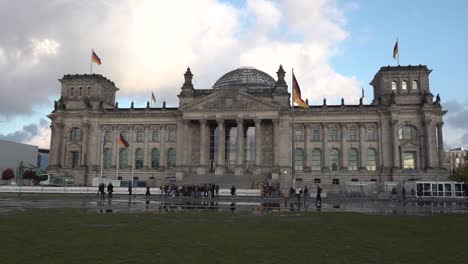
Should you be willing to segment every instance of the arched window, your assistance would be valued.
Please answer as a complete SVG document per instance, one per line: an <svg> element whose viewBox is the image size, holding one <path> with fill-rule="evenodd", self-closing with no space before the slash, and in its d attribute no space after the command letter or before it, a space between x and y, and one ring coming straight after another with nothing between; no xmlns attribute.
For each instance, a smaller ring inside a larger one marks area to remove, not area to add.
<svg viewBox="0 0 468 264"><path fill-rule="evenodd" d="M356 127L352 126L349 129L349 139L350 141L354 141L358 140L357 131Z"/></svg>
<svg viewBox="0 0 468 264"><path fill-rule="evenodd" d="M143 150L141 148L137 148L135 152L135 168L138 169L139 169L143 168L143 164L144 156Z"/></svg>
<svg viewBox="0 0 468 264"><path fill-rule="evenodd" d="M418 88L418 81L414 80L412 82L412 90L417 90Z"/></svg>
<svg viewBox="0 0 468 264"><path fill-rule="evenodd" d="M127 149L121 149L119 153L119 168L122 169L126 168L128 165L128 153Z"/></svg>
<svg viewBox="0 0 468 264"><path fill-rule="evenodd" d="M402 90L407 90L407 81L403 81L402 84Z"/></svg>
<svg viewBox="0 0 468 264"><path fill-rule="evenodd" d="M71 87L70 94L71 97L75 96L74 95L74 87Z"/></svg>
<svg viewBox="0 0 468 264"><path fill-rule="evenodd" d="M82 87L79 87L79 94L77 95L82 96Z"/></svg>
<svg viewBox="0 0 468 264"><path fill-rule="evenodd" d="M103 167L106 169L110 168L112 164L112 153L111 149L107 148L105 148L103 154Z"/></svg>
<svg viewBox="0 0 468 264"><path fill-rule="evenodd" d="M376 169L376 151L373 149L368 149L367 154L367 165L366 167L368 171L375 171Z"/></svg>
<svg viewBox="0 0 468 264"><path fill-rule="evenodd" d="M176 164L176 153L175 149L171 148L168 151L168 160L167 162L168 168L175 168Z"/></svg>
<svg viewBox="0 0 468 264"><path fill-rule="evenodd" d="M82 132L80 128L72 128L70 131L69 136L69 140L73 142L80 142L82 138Z"/></svg>
<svg viewBox="0 0 468 264"><path fill-rule="evenodd" d="M348 169L352 171L356 171L358 168L358 153L356 149L351 149L349 150L348 163Z"/></svg>
<svg viewBox="0 0 468 264"><path fill-rule="evenodd" d="M339 168L340 160L339 155L339 151L336 149L332 149L330 153L330 162L331 170L333 171L337 171Z"/></svg>
<svg viewBox="0 0 468 264"><path fill-rule="evenodd" d="M160 153L159 149L155 148L152 150L151 163L151 168L155 169L159 168L160 164L159 161L160 157Z"/></svg>
<svg viewBox="0 0 468 264"><path fill-rule="evenodd" d="M295 149L295 154L294 167L296 171L303 171L304 158L304 154L302 149L298 148Z"/></svg>
<svg viewBox="0 0 468 264"><path fill-rule="evenodd" d="M399 131L399 139L409 140L413 140L417 138L417 130L414 126L410 125L405 125L401 127Z"/></svg>
<svg viewBox="0 0 468 264"><path fill-rule="evenodd" d="M396 91L397 89L397 82L396 81L392 81L392 88L391 86L392 90L392 91Z"/></svg>
<svg viewBox="0 0 468 264"><path fill-rule="evenodd" d="M312 170L321 170L322 168L322 154L320 150L320 149L315 148L312 152Z"/></svg>
<svg viewBox="0 0 468 264"><path fill-rule="evenodd" d="M91 87L87 87L87 96L90 97L91 95Z"/></svg>

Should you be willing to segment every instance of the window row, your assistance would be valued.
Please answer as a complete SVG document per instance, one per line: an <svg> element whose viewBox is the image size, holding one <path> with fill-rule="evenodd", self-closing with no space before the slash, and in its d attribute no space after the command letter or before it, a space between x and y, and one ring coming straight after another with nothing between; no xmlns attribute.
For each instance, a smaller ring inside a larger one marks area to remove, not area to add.
<svg viewBox="0 0 468 264"><path fill-rule="evenodd" d="M73 97L74 96L91 96L91 91L92 91L91 87L87 87L83 88L84 87L80 87L74 88L76 87L71 87L69 91L69 96Z"/></svg>
<svg viewBox="0 0 468 264"><path fill-rule="evenodd" d="M128 155L128 149L120 149L118 160L119 168L123 169L133 165L129 164ZM145 158L143 149L137 148L135 151L134 159L135 169L139 169L143 168ZM160 150L156 148L153 148L151 154L151 164L150 168L155 169L160 168ZM171 148L167 151L167 168L175 168L176 164L176 154L175 149ZM112 149L106 148L103 154L103 164L104 168L109 169L112 165Z"/></svg>
<svg viewBox="0 0 468 264"><path fill-rule="evenodd" d="M320 171L324 166L323 161L324 157L321 150L317 148L314 148L311 154L311 169L315 171ZM329 166L330 170L335 171L339 170L340 162L341 159L339 150L333 149L328 153L329 161ZM359 169L359 159L358 150L354 149L350 149L348 152L348 170L355 171ZM376 171L377 161L376 156L377 154L375 149L368 149L367 152L366 168L370 171ZM296 148L295 151L295 167L294 165L296 171L303 171L304 165L304 151L300 148Z"/></svg>
<svg viewBox="0 0 468 264"><path fill-rule="evenodd" d="M145 132L141 130L137 130L135 133L135 142L144 142L145 138ZM173 129L169 129L168 132L166 140L170 142L175 142L176 138L176 131ZM151 133L151 141L154 142L159 142L160 140L160 131L158 130L153 130ZM105 131L104 138L105 142L111 142L112 140L112 131ZM128 131L120 131L120 133L128 142L127 132Z"/></svg>
<svg viewBox="0 0 468 264"><path fill-rule="evenodd" d="M418 90L418 81L416 80L412 80L414 81L409 82L405 80L404 79L401 83L401 88L400 86L401 91L405 91L409 90L409 89L414 91ZM398 81L392 81L391 87L392 91L394 91L398 90ZM411 87L409 87L409 85L411 82Z"/></svg>
<svg viewBox="0 0 468 264"><path fill-rule="evenodd" d="M356 127L350 127L348 130L348 137L347 137L349 141L358 141L359 139L359 135L358 128ZM338 129L334 127L329 129L329 140L332 141L336 141L340 140L340 137ZM312 141L320 141L323 139L322 132L320 128L313 128L312 131ZM367 136L367 140L370 141L375 141L377 138L377 132L375 128L367 128L366 130ZM301 129L295 129L295 140L298 141L303 141L304 139L304 131Z"/></svg>

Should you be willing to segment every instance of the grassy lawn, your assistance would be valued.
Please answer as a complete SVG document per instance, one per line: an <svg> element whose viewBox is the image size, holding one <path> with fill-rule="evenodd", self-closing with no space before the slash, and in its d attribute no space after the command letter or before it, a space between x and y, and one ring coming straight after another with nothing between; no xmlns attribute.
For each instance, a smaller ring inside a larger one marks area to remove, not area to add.
<svg viewBox="0 0 468 264"><path fill-rule="evenodd" d="M272 213L257 215L251 213L205 212L118 214L100 214L82 210L65 209L57 210L36 209L8 215L0 215L0 245L1 263L205 263L402 263L468 263L468 215L399 216L395 215L388 216L347 213Z"/></svg>

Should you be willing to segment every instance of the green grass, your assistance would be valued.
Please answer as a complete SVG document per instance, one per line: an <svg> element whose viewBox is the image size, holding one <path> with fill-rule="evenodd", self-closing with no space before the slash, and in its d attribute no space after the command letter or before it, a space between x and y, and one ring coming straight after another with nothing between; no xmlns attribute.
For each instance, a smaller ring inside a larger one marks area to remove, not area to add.
<svg viewBox="0 0 468 264"><path fill-rule="evenodd" d="M268 214L204 212L117 214L100 214L82 210L65 209L57 210L36 209L18 213L0 216L0 245L1 263L187 263L331 263L468 263L467 236L468 215L399 216L395 215L388 216L347 213L274 213Z"/></svg>

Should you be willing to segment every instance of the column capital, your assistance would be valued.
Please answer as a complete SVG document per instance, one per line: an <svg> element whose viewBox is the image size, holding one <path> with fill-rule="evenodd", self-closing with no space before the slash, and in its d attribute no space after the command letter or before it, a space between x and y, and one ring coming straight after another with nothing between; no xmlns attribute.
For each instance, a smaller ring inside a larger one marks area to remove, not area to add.
<svg viewBox="0 0 468 264"><path fill-rule="evenodd" d="M254 118L254 121L255 125L260 124L262 120L262 118Z"/></svg>
<svg viewBox="0 0 468 264"><path fill-rule="evenodd" d="M437 125L438 127L442 127L444 124L444 122L438 122Z"/></svg>
<svg viewBox="0 0 468 264"><path fill-rule="evenodd" d="M236 118L236 123L238 124L242 124L243 126L244 123L244 119L242 118Z"/></svg>
<svg viewBox="0 0 468 264"><path fill-rule="evenodd" d="M200 126L201 125L206 125L207 121L207 120L203 118L204 119L199 119Z"/></svg>
<svg viewBox="0 0 468 264"><path fill-rule="evenodd" d="M225 121L224 119L216 119L216 121L218 125L219 127L219 125L223 125Z"/></svg>
<svg viewBox="0 0 468 264"><path fill-rule="evenodd" d="M359 128L365 128L367 124L368 123L363 122L359 122L359 124L358 122Z"/></svg>

